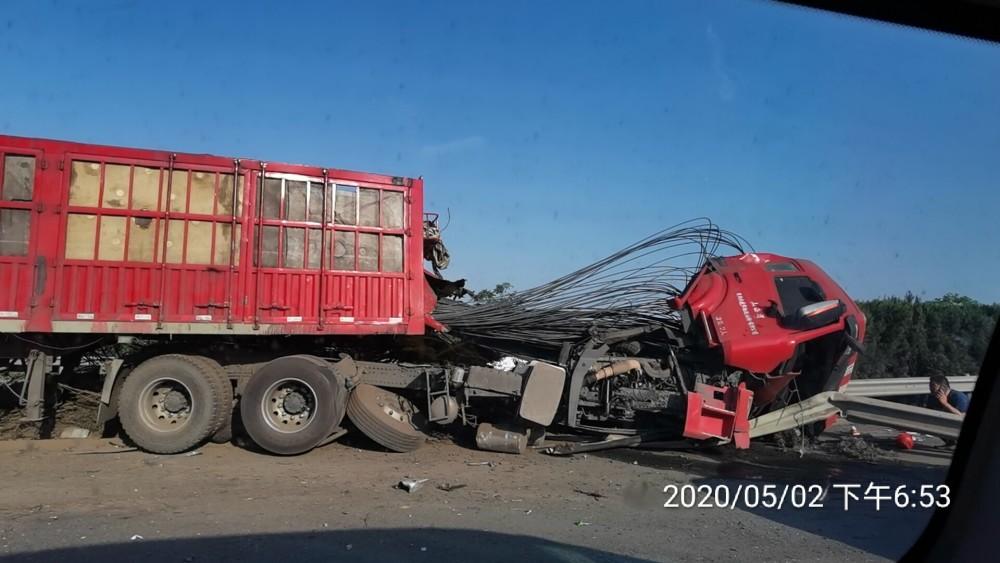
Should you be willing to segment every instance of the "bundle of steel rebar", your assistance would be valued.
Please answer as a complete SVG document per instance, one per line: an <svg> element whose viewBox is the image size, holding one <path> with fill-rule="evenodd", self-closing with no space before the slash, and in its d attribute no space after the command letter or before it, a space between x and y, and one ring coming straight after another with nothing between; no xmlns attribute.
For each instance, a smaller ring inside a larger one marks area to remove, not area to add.
<svg viewBox="0 0 1000 563"><path fill-rule="evenodd" d="M567 342L578 342L593 331L601 332L655 324L675 325L679 323L678 315L668 308L668 300L679 295L689 280L702 266L707 258L718 254L720 248L724 247L741 254L752 248L742 237L720 228L709 220L702 218L688 221L661 231L588 266L543 285L484 302L471 302L446 299L439 301L433 315L456 335L470 338L499 351L519 350L526 345L557 349Z"/></svg>

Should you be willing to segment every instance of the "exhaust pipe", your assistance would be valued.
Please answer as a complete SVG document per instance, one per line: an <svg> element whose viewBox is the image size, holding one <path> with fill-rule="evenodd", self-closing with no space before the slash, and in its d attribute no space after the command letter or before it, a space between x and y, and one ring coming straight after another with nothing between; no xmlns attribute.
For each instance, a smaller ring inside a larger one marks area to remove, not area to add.
<svg viewBox="0 0 1000 563"><path fill-rule="evenodd" d="M632 371L641 371L641 365L636 359L630 359L614 363L610 366L606 366L588 375L584 379L584 385L590 385L604 379Z"/></svg>

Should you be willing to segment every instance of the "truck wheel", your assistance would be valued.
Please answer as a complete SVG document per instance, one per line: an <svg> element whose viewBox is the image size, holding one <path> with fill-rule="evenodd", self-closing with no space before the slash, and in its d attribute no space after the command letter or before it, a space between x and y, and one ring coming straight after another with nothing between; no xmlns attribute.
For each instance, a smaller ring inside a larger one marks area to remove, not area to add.
<svg viewBox="0 0 1000 563"><path fill-rule="evenodd" d="M367 436L381 445L393 451L404 453L414 451L426 441L426 435L417 428L422 419L412 404L404 398L396 394L368 384L360 384L354 389L347 403L347 414L351 421Z"/></svg>
<svg viewBox="0 0 1000 563"><path fill-rule="evenodd" d="M345 412L346 386L327 362L311 356L288 356L271 361L252 376L242 394L240 408L242 422L249 436L260 446L270 452L281 455L295 455L311 450L332 433L333 429L342 421Z"/></svg>
<svg viewBox="0 0 1000 563"><path fill-rule="evenodd" d="M222 444L230 442L232 438L232 419L234 412L234 405L233 388L225 371L218 362L210 358L199 356L190 357L202 365L204 372L210 376L223 392L222 403L222 415L218 427L209 440L214 443Z"/></svg>
<svg viewBox="0 0 1000 563"><path fill-rule="evenodd" d="M231 403L222 384L204 363L190 356L172 354L153 357L138 365L123 382L119 399L119 413L122 426L129 438L144 450L159 454L171 454L184 451L203 443L221 426L225 410Z"/></svg>
<svg viewBox="0 0 1000 563"><path fill-rule="evenodd" d="M232 421L232 409L229 410L229 422L224 425L222 429L213 434L210 440L212 443L221 444L225 444L231 442L233 438Z"/></svg>

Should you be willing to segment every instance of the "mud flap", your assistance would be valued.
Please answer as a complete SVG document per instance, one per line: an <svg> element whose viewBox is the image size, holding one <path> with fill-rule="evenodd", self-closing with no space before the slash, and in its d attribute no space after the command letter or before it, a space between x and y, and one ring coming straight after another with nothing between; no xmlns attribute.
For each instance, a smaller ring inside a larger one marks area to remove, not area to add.
<svg viewBox="0 0 1000 563"><path fill-rule="evenodd" d="M737 449L745 449L749 447L749 410L753 395L742 382L738 387L727 387L723 388L700 384L696 385L694 392L689 392L683 437L701 440L714 439L734 442Z"/></svg>

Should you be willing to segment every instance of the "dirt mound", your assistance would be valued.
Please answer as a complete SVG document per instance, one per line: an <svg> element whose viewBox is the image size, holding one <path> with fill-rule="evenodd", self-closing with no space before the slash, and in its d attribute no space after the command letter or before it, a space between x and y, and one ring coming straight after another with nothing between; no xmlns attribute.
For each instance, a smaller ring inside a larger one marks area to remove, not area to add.
<svg viewBox="0 0 1000 563"><path fill-rule="evenodd" d="M853 437L842 438L835 446L835 452L846 457L858 459L865 461L875 461L888 455L886 451L860 437Z"/></svg>

